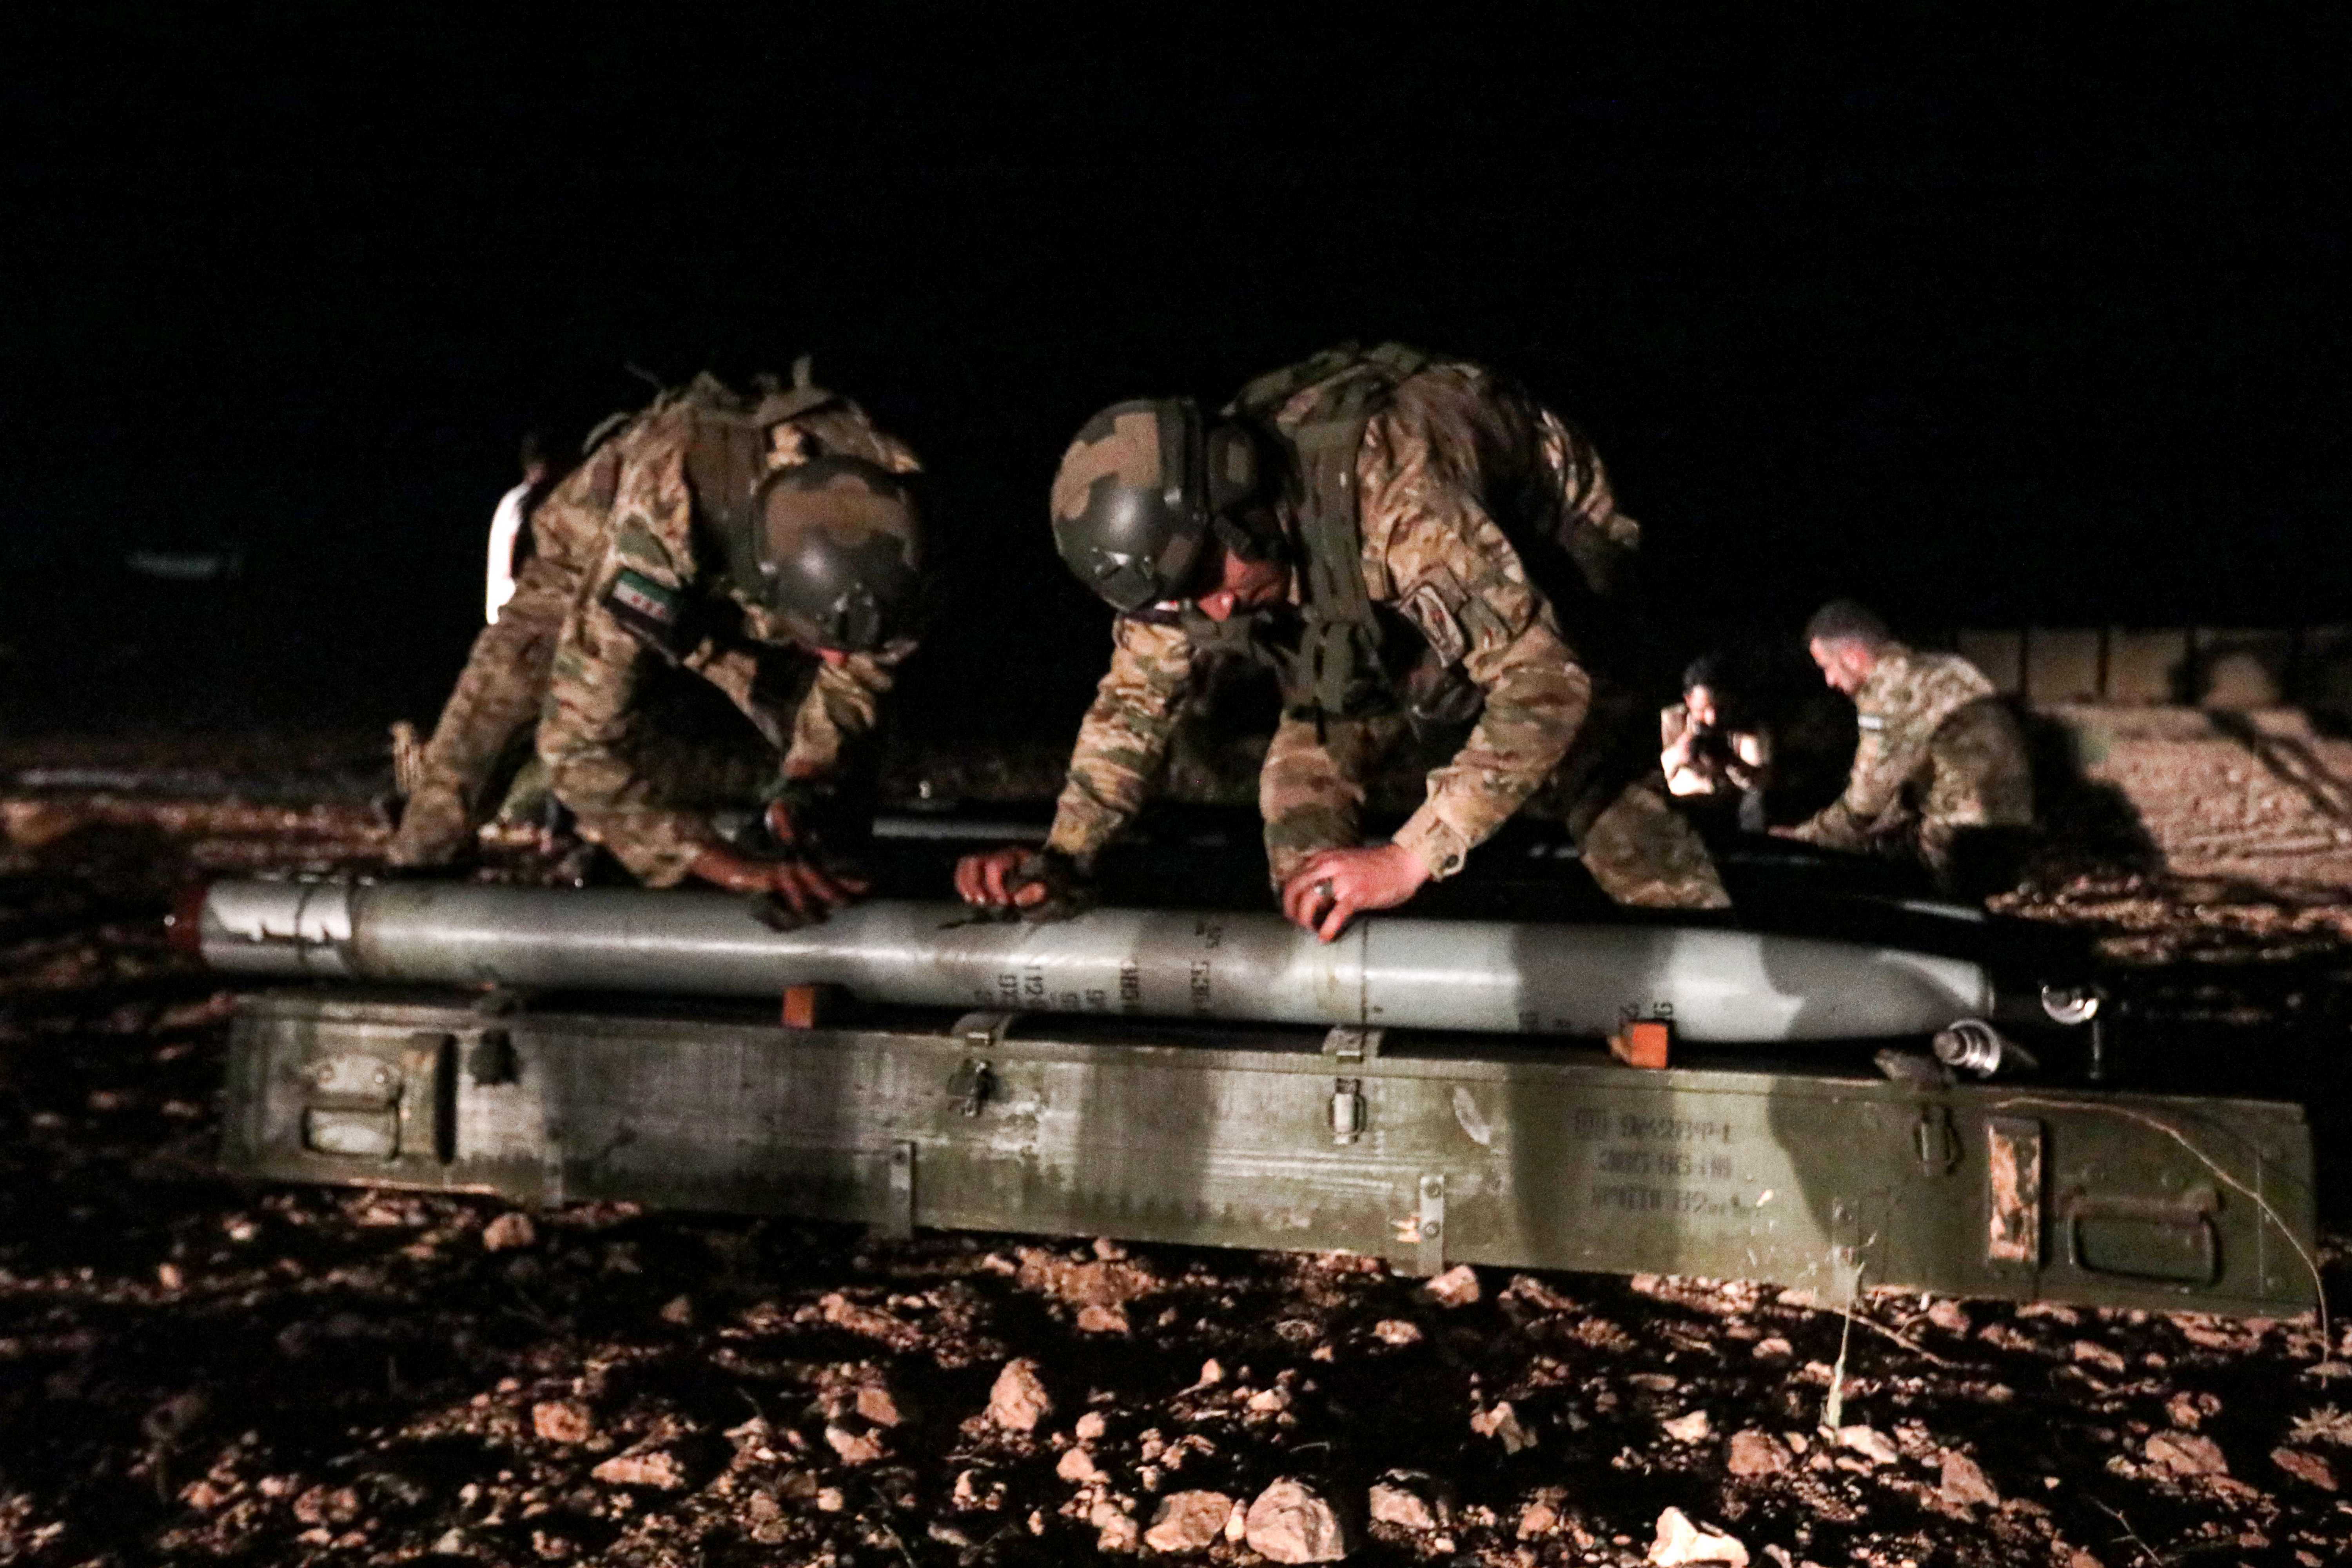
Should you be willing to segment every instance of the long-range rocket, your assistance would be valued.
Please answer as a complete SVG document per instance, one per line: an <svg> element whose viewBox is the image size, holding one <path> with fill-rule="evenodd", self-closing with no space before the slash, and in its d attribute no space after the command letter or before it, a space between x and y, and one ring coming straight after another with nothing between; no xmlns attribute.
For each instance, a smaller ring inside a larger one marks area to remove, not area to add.
<svg viewBox="0 0 2352 1568"><path fill-rule="evenodd" d="M1927 1034L1994 1009L1993 984L1980 965L1964 960L1847 942L1709 927L1579 925L1369 917L1328 945L1273 915L1102 910L1060 923L978 921L961 905L875 901L793 931L770 930L738 896L699 891L553 890L443 883L345 884L248 880L216 883L205 895L198 931L204 958L215 969L264 975L772 998L791 984L835 984L874 1003L1150 1017L1583 1036L1608 1034L1630 1019L1666 1018L1691 1043L1821 1041Z"/></svg>

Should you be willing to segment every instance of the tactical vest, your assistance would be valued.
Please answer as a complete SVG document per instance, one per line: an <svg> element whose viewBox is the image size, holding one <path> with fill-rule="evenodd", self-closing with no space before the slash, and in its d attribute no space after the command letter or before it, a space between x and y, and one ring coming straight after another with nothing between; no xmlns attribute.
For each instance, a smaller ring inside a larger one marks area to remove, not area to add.
<svg viewBox="0 0 2352 1568"><path fill-rule="evenodd" d="M657 417L682 407L691 415L692 433L685 450L686 475L696 502L696 554L713 568L714 584L759 595L757 515L751 501L768 471L771 432L778 426L845 401L839 395L813 384L807 358L796 362L791 386L762 377L756 400L740 396L707 372L682 388L667 390L645 411L613 416L593 431L584 450L592 462L598 449ZM595 498L600 509L609 510L614 494L609 487Z"/></svg>
<svg viewBox="0 0 2352 1568"><path fill-rule="evenodd" d="M1201 650L1248 658L1276 672L1288 715L1318 721L1362 719L1398 710L1401 678L1425 652L1402 617L1373 605L1364 586L1357 462L1367 426L1389 404L1398 384L1432 362L1429 356L1396 343L1365 351L1348 344L1248 383L1223 413L1251 425L1292 457L1289 501L1297 521L1299 604L1217 623L1191 606L1181 616L1189 639ZM1285 406L1311 392L1293 413Z"/></svg>

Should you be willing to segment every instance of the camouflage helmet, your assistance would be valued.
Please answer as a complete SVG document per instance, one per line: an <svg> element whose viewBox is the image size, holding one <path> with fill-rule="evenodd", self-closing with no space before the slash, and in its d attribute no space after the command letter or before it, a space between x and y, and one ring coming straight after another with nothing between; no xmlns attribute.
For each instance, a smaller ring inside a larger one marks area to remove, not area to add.
<svg viewBox="0 0 2352 1568"><path fill-rule="evenodd" d="M1255 490L1258 467L1253 445L1239 426L1204 420L1197 402L1178 398L1129 400L1109 405L1084 425L1061 461L1051 492L1051 517L1057 550L1078 579L1118 609L1130 614L1156 603L1188 596L1198 584L1212 533L1250 556L1264 553L1226 513Z"/></svg>
<svg viewBox="0 0 2352 1568"><path fill-rule="evenodd" d="M922 527L914 495L906 479L867 460L827 455L773 472L761 481L752 499L751 531L761 597L795 637L814 647L853 652L868 651L909 628L919 594L924 565Z"/></svg>

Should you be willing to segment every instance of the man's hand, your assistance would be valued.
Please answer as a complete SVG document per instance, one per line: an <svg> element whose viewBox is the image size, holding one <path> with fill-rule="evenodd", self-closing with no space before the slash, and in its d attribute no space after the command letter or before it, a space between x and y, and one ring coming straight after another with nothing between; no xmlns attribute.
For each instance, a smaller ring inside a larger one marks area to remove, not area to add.
<svg viewBox="0 0 2352 1568"><path fill-rule="evenodd" d="M1418 856L1394 844L1376 847L1326 850L1312 857L1285 882L1281 897L1284 917L1327 942L1334 941L1359 912L1396 907L1410 900L1429 879L1429 871Z"/></svg>
<svg viewBox="0 0 2352 1568"><path fill-rule="evenodd" d="M830 873L803 859L755 859L716 846L704 850L689 868L689 875L735 893L772 895L803 921L823 921L834 909L845 907L868 891L867 882L845 873Z"/></svg>
<svg viewBox="0 0 2352 1568"><path fill-rule="evenodd" d="M1085 872L1069 858L1049 849L1035 849L1014 846L965 857L958 865L955 877L956 889L964 901L980 908L1010 909L1033 921L1056 921L1073 918L1094 906L1094 889Z"/></svg>
<svg viewBox="0 0 2352 1568"><path fill-rule="evenodd" d="M1035 852L1023 846L1009 846L961 858L955 869L955 887L964 902L980 907L1029 909L1042 903L1050 892L1044 880L1023 877L1024 863Z"/></svg>

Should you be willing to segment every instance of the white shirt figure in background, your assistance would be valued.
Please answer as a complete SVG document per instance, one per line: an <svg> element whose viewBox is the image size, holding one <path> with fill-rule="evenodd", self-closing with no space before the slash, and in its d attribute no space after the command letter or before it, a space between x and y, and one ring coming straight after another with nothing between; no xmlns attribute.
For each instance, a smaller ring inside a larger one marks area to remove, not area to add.
<svg viewBox="0 0 2352 1568"><path fill-rule="evenodd" d="M485 605L486 623L496 623L501 608L515 592L515 572L523 558L517 552L526 541L525 528L530 510L543 492L551 472L542 436L535 430L524 436L521 454L522 479L502 496L495 510L488 535Z"/></svg>

